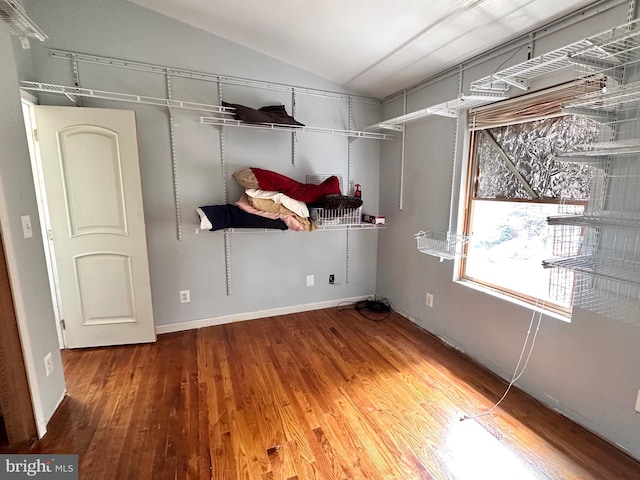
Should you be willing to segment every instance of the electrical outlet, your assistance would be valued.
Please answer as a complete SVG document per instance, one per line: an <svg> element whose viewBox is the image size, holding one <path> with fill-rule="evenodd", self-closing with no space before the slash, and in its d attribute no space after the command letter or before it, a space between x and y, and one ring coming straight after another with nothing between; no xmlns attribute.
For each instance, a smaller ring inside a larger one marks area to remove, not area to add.
<svg viewBox="0 0 640 480"><path fill-rule="evenodd" d="M635 405L635 409L636 413L640 413L640 391L639 389L637 396Z"/></svg>
<svg viewBox="0 0 640 480"><path fill-rule="evenodd" d="M334 285L335 283L335 276L334 274L330 274L329 277L329 284Z"/></svg>
<svg viewBox="0 0 640 480"><path fill-rule="evenodd" d="M433 306L433 294L426 292L426 297L425 302L426 306L430 307L431 309Z"/></svg>
<svg viewBox="0 0 640 480"><path fill-rule="evenodd" d="M52 353L50 352L44 357L44 361L46 376L48 376L52 373L53 369Z"/></svg>
<svg viewBox="0 0 640 480"><path fill-rule="evenodd" d="M307 275L306 278L306 286L309 287L310 287L315 285L315 276L313 275Z"/></svg>
<svg viewBox="0 0 640 480"><path fill-rule="evenodd" d="M33 234L30 216L28 215L24 215L20 217L22 218L21 219L23 231L23 235L25 239L30 238L34 235Z"/></svg>
<svg viewBox="0 0 640 480"><path fill-rule="evenodd" d="M180 302L181 303L190 303L190 290L183 290L179 292Z"/></svg>

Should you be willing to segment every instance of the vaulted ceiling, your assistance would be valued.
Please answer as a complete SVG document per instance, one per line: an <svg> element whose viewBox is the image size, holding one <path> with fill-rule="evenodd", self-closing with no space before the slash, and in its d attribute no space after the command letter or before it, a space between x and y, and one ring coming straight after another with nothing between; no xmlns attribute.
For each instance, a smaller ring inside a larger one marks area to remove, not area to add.
<svg viewBox="0 0 640 480"><path fill-rule="evenodd" d="M401 90L517 36L524 34L550 21L594 2L589 0L413 0L275 0L128 0L135 3L330 80L358 93L382 98Z"/></svg>

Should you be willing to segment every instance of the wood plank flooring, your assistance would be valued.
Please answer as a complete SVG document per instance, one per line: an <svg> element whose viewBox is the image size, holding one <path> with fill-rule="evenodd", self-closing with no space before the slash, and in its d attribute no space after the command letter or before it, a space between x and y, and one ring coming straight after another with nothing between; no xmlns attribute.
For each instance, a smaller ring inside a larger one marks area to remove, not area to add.
<svg viewBox="0 0 640 480"><path fill-rule="evenodd" d="M63 356L69 394L49 424L47 435L24 453L79 453L81 479L218 479L233 480L374 479L607 480L640 478L640 463L514 388L503 404L490 415L460 422L461 416L481 412L498 400L506 387L504 382L396 314L381 322L370 322L355 312L329 309L162 335L156 344L68 351Z"/></svg>

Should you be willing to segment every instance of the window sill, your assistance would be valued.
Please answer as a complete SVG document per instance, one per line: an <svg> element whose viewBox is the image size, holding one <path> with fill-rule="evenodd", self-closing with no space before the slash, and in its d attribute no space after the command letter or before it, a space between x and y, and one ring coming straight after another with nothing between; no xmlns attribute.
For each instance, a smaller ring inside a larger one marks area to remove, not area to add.
<svg viewBox="0 0 640 480"><path fill-rule="evenodd" d="M533 305L495 289L477 283L466 279L458 279L453 282L466 287L489 295L499 299L505 301L515 304L521 307L529 309L547 316L567 323L571 323L571 315L569 314L564 315L558 312L547 309L543 307Z"/></svg>

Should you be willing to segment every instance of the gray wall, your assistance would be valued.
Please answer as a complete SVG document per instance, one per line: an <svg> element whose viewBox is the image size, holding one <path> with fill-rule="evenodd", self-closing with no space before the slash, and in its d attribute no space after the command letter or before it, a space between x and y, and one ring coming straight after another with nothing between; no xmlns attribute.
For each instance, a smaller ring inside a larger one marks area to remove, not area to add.
<svg viewBox="0 0 640 480"><path fill-rule="evenodd" d="M168 113L165 108L85 100L84 105L111 108L136 108L155 321L157 326L180 328L180 323L224 317L225 322L243 313L292 308L303 305L336 303L341 299L368 295L375 291L377 233L369 230L351 233L350 282L346 286L346 231L231 234L231 296L226 296L224 237L220 233L197 232L196 206L224 203L223 180L227 182L229 202L235 202L242 190L229 175L235 170L249 166L265 167L304 182L306 174L341 174L346 181L348 141L344 138L298 134L296 166L291 163L291 137L289 133L226 128L227 176L223 179L220 162L220 135L217 127L200 124L197 113L176 112L176 139L183 240L177 241L170 150ZM71 63L50 58L47 48L56 48L311 88L338 91L341 87L295 68L123 0L67 0L55 2L55 9L48 0L27 0L25 5L30 16L50 37L46 43L33 47L33 79L72 86ZM80 63L80 83L84 87L159 97L167 96L164 76ZM365 206L375 212L378 206L379 140L358 140L353 143L353 180L363 185ZM307 125L345 129L348 125L348 101L298 95L296 117ZM271 90L224 85L223 99L255 107L283 103L291 113L291 94ZM174 98L219 105L217 84L175 77L172 88ZM379 121L382 106L356 103L353 110L357 128ZM42 103L69 105L64 97L41 96ZM191 304L180 304L178 291L191 289ZM316 287L306 287L306 276L316 275ZM328 275L333 272L339 285L328 286ZM21 71L29 76L29 68Z"/></svg>
<svg viewBox="0 0 640 480"><path fill-rule="evenodd" d="M447 230L456 120L433 117L407 125L404 208L398 209L400 177L400 141L382 144L380 209L386 216L391 227L379 234L377 293L389 298L395 308L402 312L423 328L439 336L506 379L510 379L517 362L533 312L529 309L454 281L454 263L418 253L413 234L421 230ZM570 323L545 316L526 372L517 385L531 395L640 458L640 416L633 411L640 380L640 328L576 309ZM554 49L625 22L626 4L541 38L535 45L535 55ZM416 91L408 96L408 112L456 97L458 90L458 76L451 76ZM464 71L463 90L469 92L468 83L495 71L511 52ZM383 117L387 118L402 114L401 98L386 102ZM458 163L464 158L465 133L463 125L458 134ZM522 49L506 66L526 60L526 49ZM425 294L428 290L434 294L434 308L425 307Z"/></svg>
<svg viewBox="0 0 640 480"><path fill-rule="evenodd" d="M38 428L41 433L64 394L65 387L61 361L54 323L54 318L45 261L42 238L38 233L39 223L36 199L22 114L14 56L14 42L4 22L0 22L0 99L0 196L0 222L14 298L16 311ZM23 237L21 219L23 215L30 215L35 235L27 240ZM47 378L44 367L44 356L52 352L54 367L52 374Z"/></svg>
<svg viewBox="0 0 640 480"><path fill-rule="evenodd" d="M417 253L413 233L425 229L447 230L455 120L432 118L407 126L404 210L398 211L400 142L355 141L354 145L354 180L363 184L366 209L387 215L390 228L380 232L353 232L350 285L327 286L327 274L336 273L338 282L345 282L345 232L232 235L232 296L226 296L222 236L212 233L196 234L195 206L222 202L218 130L198 123L194 115L177 114L177 139L184 240L176 240L167 112L156 107L136 107L156 325L166 325L365 295L376 290L419 325L437 334L507 379L513 371L532 311L452 281L454 264ZM339 90L337 85L121 0L60 1L26 0L27 12L51 38L42 46L33 46L32 61L20 51L18 62L20 78L71 85L72 80L70 64L49 58L45 46L316 88ZM519 385L527 392L640 457L640 419L632 412L636 392L640 384L640 329L577 310L569 324L545 316L533 357ZM249 165L272 169L302 180L307 173L346 173L346 139L326 137L299 138L297 166L291 166L289 135L227 129L228 172ZM164 97L163 77L80 64L82 86ZM346 128L347 102L299 96L297 118L310 125ZM536 54L565 44L624 21L626 6L536 42ZM408 112L452 98L457 94L457 80L454 76L413 93L408 100ZM289 95L243 87L224 87L224 99L256 107L269 103L291 104ZM218 103L216 85L187 80L174 81L174 97L208 103ZM509 54L464 72L464 85L494 70ZM362 127L380 118L379 108L356 104L356 127ZM29 278L41 287L45 277L43 261L22 258ZM29 321L34 330L53 319L35 312ZM402 113L399 100L385 106L383 118ZM191 288L192 304L178 304L178 290ZM425 290L435 294L434 309L424 307ZM227 177L230 201L241 192ZM316 274L317 287L306 288L305 275ZM51 331L32 340L55 342L55 332ZM18 112L1 114L17 128ZM30 190L28 210L36 220L34 195ZM93 102L91 106L129 108L123 104ZM2 164L2 178L7 168L16 169L16 158ZM58 97L43 97L43 103L66 104ZM2 146L11 145L24 142L2 138ZM18 236L19 217L10 219L16 228L12 235ZM15 79L3 81L15 92ZM510 63L524 60L522 51ZM458 137L459 146L465 145L462 133Z"/></svg>

